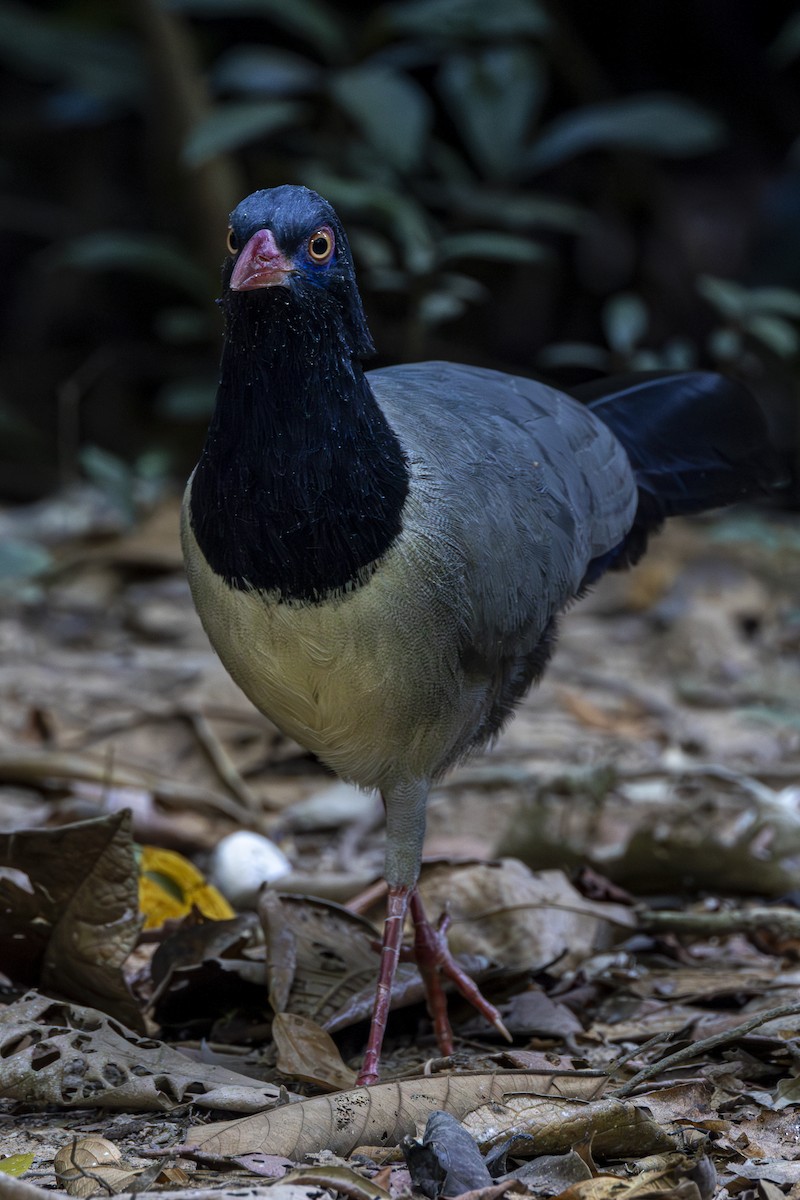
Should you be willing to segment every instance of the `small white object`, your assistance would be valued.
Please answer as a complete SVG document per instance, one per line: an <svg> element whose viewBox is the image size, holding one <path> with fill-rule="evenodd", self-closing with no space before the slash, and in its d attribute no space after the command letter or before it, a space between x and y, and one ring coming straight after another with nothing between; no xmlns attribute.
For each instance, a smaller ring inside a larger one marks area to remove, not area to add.
<svg viewBox="0 0 800 1200"><path fill-rule="evenodd" d="M217 845L212 854L209 869L209 879L235 908L253 907L261 884L278 880L291 872L291 865L285 854L267 838L251 831L238 831L223 838Z"/></svg>

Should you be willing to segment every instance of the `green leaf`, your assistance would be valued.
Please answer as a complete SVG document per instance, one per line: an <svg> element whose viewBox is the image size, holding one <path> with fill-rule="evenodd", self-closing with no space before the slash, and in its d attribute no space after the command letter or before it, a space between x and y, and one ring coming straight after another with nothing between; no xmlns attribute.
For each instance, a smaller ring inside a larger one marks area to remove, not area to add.
<svg viewBox="0 0 800 1200"><path fill-rule="evenodd" d="M115 30L96 32L53 16L43 16L20 4L8 3L0 3L0 60L13 72L48 81L57 80L104 100L128 105L138 103L143 94L146 73L141 54L134 41Z"/></svg>
<svg viewBox="0 0 800 1200"><path fill-rule="evenodd" d="M80 463L85 475L104 492L126 518L132 522L135 515L135 506L134 491L135 481L133 471L121 458L93 444L82 447L79 457Z"/></svg>
<svg viewBox="0 0 800 1200"><path fill-rule="evenodd" d="M4 537L0 545L0 588L5 588L10 584L15 584L38 577L47 572L52 564L52 557L46 549L37 543L27 540Z"/></svg>
<svg viewBox="0 0 800 1200"><path fill-rule="evenodd" d="M479 259L517 263L529 263L541 261L549 257L548 251L541 244L530 239L498 231L476 231L445 236L439 243L440 260L444 262L449 260L462 258Z"/></svg>
<svg viewBox="0 0 800 1200"><path fill-rule="evenodd" d="M467 38L479 39L502 37L540 37L549 30L549 21L544 10L536 0L504 0L500 3L491 3L486 0L403 0L403 2L391 4L388 9L388 23L395 33L448 39Z"/></svg>
<svg viewBox="0 0 800 1200"><path fill-rule="evenodd" d="M211 323L207 310L183 305L161 309L154 317L154 330L163 341L177 345L189 345L204 341L211 335Z"/></svg>
<svg viewBox="0 0 800 1200"><path fill-rule="evenodd" d="M291 34L299 37L314 47L330 60L346 56L348 52L349 29L337 13L319 0L163 0L167 8L206 18L253 17L266 18Z"/></svg>
<svg viewBox="0 0 800 1200"><path fill-rule="evenodd" d="M800 292L786 287L756 287L749 291L749 306L754 311L775 313L791 318L800 319Z"/></svg>
<svg viewBox="0 0 800 1200"><path fill-rule="evenodd" d="M47 260L47 267L70 267L91 271L117 270L148 276L175 287L204 304L208 303L211 287L208 276L178 244L156 235L123 231L107 231L86 235L61 244Z"/></svg>
<svg viewBox="0 0 800 1200"><path fill-rule="evenodd" d="M749 298L747 290L741 285L733 281L712 276L704 275L697 280L697 289L700 295L722 315L728 318L739 319L745 314L749 306Z"/></svg>
<svg viewBox="0 0 800 1200"><path fill-rule="evenodd" d="M424 325L433 326L458 317L472 304L487 299L489 294L486 288L475 279L455 272L445 272L437 276L437 285L425 294L420 301L417 308L417 315Z"/></svg>
<svg viewBox="0 0 800 1200"><path fill-rule="evenodd" d="M374 230L354 228L350 236L350 243L356 260L370 270L392 269L394 261L394 254L391 242L384 236Z"/></svg>
<svg viewBox="0 0 800 1200"><path fill-rule="evenodd" d="M305 106L294 101L282 100L253 101L232 102L216 107L191 130L183 147L183 159L189 166L197 166L221 154L229 152L253 141L265 139L278 131L301 121L308 111Z"/></svg>
<svg viewBox="0 0 800 1200"><path fill-rule="evenodd" d="M263 46L244 46L234 47L226 51L217 59L212 68L210 78L215 91L236 94L257 94L262 96L283 97L313 92L318 86L322 77L321 69L314 63L291 51Z"/></svg>
<svg viewBox="0 0 800 1200"><path fill-rule="evenodd" d="M630 354L627 365L631 371L640 371L645 372L658 370L664 368L664 363L657 352L649 349L641 349Z"/></svg>
<svg viewBox="0 0 800 1200"><path fill-rule="evenodd" d="M156 411L160 416L179 421L194 421L208 417L213 412L217 388L216 381L212 379L186 379L165 385L158 393L155 404Z"/></svg>
<svg viewBox="0 0 800 1200"><path fill-rule="evenodd" d="M625 355L631 354L645 333L648 325L648 314L646 306L638 296L626 293L621 293L610 298L603 308L602 319L605 335L611 349L618 353Z"/></svg>
<svg viewBox="0 0 800 1200"><path fill-rule="evenodd" d="M422 324L431 327L459 317L467 309L467 303L460 297L446 291L433 291L422 297L418 305L418 317Z"/></svg>
<svg viewBox="0 0 800 1200"><path fill-rule="evenodd" d="M543 348L537 357L538 364L546 368L558 368L570 366L576 366L602 370L607 370L610 364L610 356L607 350L589 343L571 342L562 342L552 344Z"/></svg>
<svg viewBox="0 0 800 1200"><path fill-rule="evenodd" d="M541 57L533 50L524 46L512 47L493 47L470 54L458 53L446 58L440 71L439 85L442 95L472 157L487 176L499 178L513 177L520 166L530 127L543 99L545 77Z"/></svg>
<svg viewBox="0 0 800 1200"><path fill-rule="evenodd" d="M711 355L716 359L725 363L734 362L739 358L742 352L742 339L738 330L727 328L720 328L713 331L708 339L708 348Z"/></svg>
<svg viewBox="0 0 800 1200"><path fill-rule="evenodd" d="M13 1155L0 1159L0 1173L17 1177L23 1175L32 1165L35 1160L35 1153L22 1153Z"/></svg>
<svg viewBox="0 0 800 1200"><path fill-rule="evenodd" d="M665 369L680 371L689 370L697 367L697 347L688 338L674 337L665 343L662 350L663 365Z"/></svg>
<svg viewBox="0 0 800 1200"><path fill-rule="evenodd" d="M432 116L430 101L421 87L411 78L386 66L366 65L338 73L332 80L331 89L334 98L359 127L378 152L401 171L411 170L421 162L427 140Z"/></svg>
<svg viewBox="0 0 800 1200"><path fill-rule="evenodd" d="M474 184L466 185L449 183L444 190L447 196L448 206L466 215L511 228L530 228L538 226L569 232L582 232L593 218L589 212L576 204L531 192L502 190L493 188L477 188Z"/></svg>
<svg viewBox="0 0 800 1200"><path fill-rule="evenodd" d="M424 274L432 268L435 260L435 247L430 218L425 210L406 194L386 185L366 180L349 179L335 174L323 166L309 167L304 173L303 182L326 197L336 207L354 213L362 213L378 220L383 231L390 236L401 249L404 265L414 275Z"/></svg>
<svg viewBox="0 0 800 1200"><path fill-rule="evenodd" d="M724 143L726 135L724 123L708 110L688 98L653 92L572 110L556 117L544 131L527 157L525 166L532 171L547 170L579 154L595 150L634 150L665 157L686 157L709 153Z"/></svg>
<svg viewBox="0 0 800 1200"><path fill-rule="evenodd" d="M775 315L755 314L746 318L744 322L744 328L754 337L765 345L779 357L784 358L792 358L800 348L800 334L790 323L783 318Z"/></svg>
<svg viewBox="0 0 800 1200"><path fill-rule="evenodd" d="M788 19L775 40L768 50L768 54L772 61L779 69L788 65L800 55L800 13L796 13Z"/></svg>

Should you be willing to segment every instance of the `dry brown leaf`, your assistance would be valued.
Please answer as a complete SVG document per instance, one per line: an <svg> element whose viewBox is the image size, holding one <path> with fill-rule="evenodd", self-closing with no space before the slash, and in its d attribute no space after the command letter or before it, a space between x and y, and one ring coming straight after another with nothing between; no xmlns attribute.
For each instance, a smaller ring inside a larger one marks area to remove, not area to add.
<svg viewBox="0 0 800 1200"><path fill-rule="evenodd" d="M122 966L135 945L141 924L138 914L138 876L130 827L130 813L124 812L53 829L23 831L0 835L0 864L26 874L32 891L8 879L0 879L0 957L9 976L29 985L37 985L98 1008L135 1029L143 1029L142 1016L125 983Z"/></svg>
<svg viewBox="0 0 800 1200"><path fill-rule="evenodd" d="M553 1000L540 988L532 986L515 996L507 1003L499 1006L505 1025L513 1036L529 1036L533 1035L562 1039L583 1032L583 1026L574 1013L564 1005Z"/></svg>
<svg viewBox="0 0 800 1200"><path fill-rule="evenodd" d="M138 522L136 528L107 544L87 553L103 560L126 566L142 567L167 571L181 569L183 564L179 537L180 514L180 502L175 498L170 498L160 504Z"/></svg>
<svg viewBox="0 0 800 1200"><path fill-rule="evenodd" d="M99 1194L115 1194L133 1187L137 1178L144 1171L124 1164L118 1147L107 1139L100 1137L87 1137L62 1147L55 1156L54 1165L56 1177L69 1195L84 1198Z"/></svg>
<svg viewBox="0 0 800 1200"><path fill-rule="evenodd" d="M723 997L733 997L751 995L761 997L779 985L774 971L748 968L740 964L727 965L717 961L691 966L676 966L662 970L652 970L630 983L630 989L635 995L643 997L655 997L671 1001L707 1001Z"/></svg>
<svg viewBox="0 0 800 1200"><path fill-rule="evenodd" d="M525 1185L516 1179L507 1179L485 1187L470 1190L460 1194L457 1200L496 1200L510 1192L522 1192L526 1191Z"/></svg>
<svg viewBox="0 0 800 1200"><path fill-rule="evenodd" d="M272 1022L272 1036L278 1052L277 1069L287 1077L313 1083L326 1090L345 1090L355 1086L356 1072L345 1065L331 1036L316 1023L309 1018L289 1013L277 1013Z"/></svg>
<svg viewBox="0 0 800 1200"><path fill-rule="evenodd" d="M475 1109L462 1122L484 1151L508 1142L508 1153L529 1151L532 1137L538 1153L564 1153L591 1136L592 1154L600 1157L636 1158L648 1153L675 1149L675 1139L658 1125L646 1110L633 1103L607 1098L587 1102L553 1096L542 1098L526 1095L507 1096L502 1106L495 1102Z"/></svg>
<svg viewBox="0 0 800 1200"><path fill-rule="evenodd" d="M318 1097L247 1118L190 1128L185 1147L211 1154L228 1157L269 1148L270 1153L297 1159L325 1148L339 1155L350 1154L355 1147L395 1145L422 1124L433 1110L444 1110L460 1120L468 1113L484 1104L507 1102L507 1097L521 1093L539 1093L553 1081L545 1075L521 1073L481 1073L420 1078L356 1089L329 1097ZM559 1086L563 1086L563 1076L559 1076Z"/></svg>
<svg viewBox="0 0 800 1200"><path fill-rule="evenodd" d="M558 1200L635 1200L656 1197L660 1200L701 1200L701 1194L693 1180L684 1179L673 1185L659 1171L651 1174L635 1175L629 1178L610 1175L601 1175L589 1180L577 1183L559 1195Z"/></svg>
<svg viewBox="0 0 800 1200"><path fill-rule="evenodd" d="M515 858L486 863L472 863L456 867L450 864L437 864L423 868L419 889L430 915L446 910L452 919L447 938L453 953L475 955L512 969L534 969L550 963L552 971L558 975L576 966L589 952L610 945L618 927L635 928L635 915L626 906L588 901L576 890L561 871L543 871L535 874Z"/></svg>
<svg viewBox="0 0 800 1200"><path fill-rule="evenodd" d="M796 859L800 849L800 812L789 796L713 763L696 767L688 762L684 775L668 766L630 780L609 778L600 791L597 773L590 779L559 777L528 790L498 842L498 854L512 854L536 870L557 861L566 868L588 864L638 895L685 890L723 891L737 894L778 895L791 891L796 883Z"/></svg>
<svg viewBox="0 0 800 1200"><path fill-rule="evenodd" d="M564 1154L554 1155L540 1155L515 1169L513 1173L515 1178L523 1182L530 1192L552 1196L559 1195L572 1185L593 1178L596 1173L593 1162L591 1167L584 1158L573 1149Z"/></svg>
<svg viewBox="0 0 800 1200"><path fill-rule="evenodd" d="M270 888L263 888L259 896L258 913L267 947L266 968L269 1003L274 1013L281 1013L286 1009L297 969L297 937L286 917L279 895Z"/></svg>
<svg viewBox="0 0 800 1200"><path fill-rule="evenodd" d="M312 897L280 894L281 917L294 940L294 970L286 1006L289 1011L311 1018L331 1032L344 1028L371 1015L379 957L379 934L368 921L337 904ZM393 1007L416 1002L424 996L423 988L415 963L401 963L398 968L393 994ZM266 931L269 935L270 920L265 920Z"/></svg>
<svg viewBox="0 0 800 1200"><path fill-rule="evenodd" d="M390 1193L373 1180L368 1179L350 1167L345 1165L337 1166L319 1165L321 1166L300 1167L285 1174L281 1181L282 1185L308 1185L337 1192L354 1200L391 1200Z"/></svg>
<svg viewBox="0 0 800 1200"><path fill-rule="evenodd" d="M275 1102L281 1093L277 1087L213 1065L195 1062L162 1043L142 1037L95 1010L30 993L0 1011L0 1096L28 1103L81 1107L89 1104L103 1108L141 1110L167 1110L188 1101L203 1106L253 1112Z"/></svg>

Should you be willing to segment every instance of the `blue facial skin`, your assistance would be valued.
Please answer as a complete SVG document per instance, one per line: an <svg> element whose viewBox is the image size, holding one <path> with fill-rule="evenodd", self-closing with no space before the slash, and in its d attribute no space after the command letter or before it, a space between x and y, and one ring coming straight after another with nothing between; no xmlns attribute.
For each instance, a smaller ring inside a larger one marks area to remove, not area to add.
<svg viewBox="0 0 800 1200"><path fill-rule="evenodd" d="M347 237L336 213L324 199L309 189L285 186L257 191L245 199L230 213L230 226L238 255L256 231L266 228L272 232L275 242L286 258L302 268L286 279L289 290L297 295L298 302L302 303L303 284L313 285L315 290L328 292L340 310L348 342L355 357L362 358L375 353L357 286L353 261ZM334 255L327 264L315 264L308 251L309 236L326 225L334 235ZM226 260L223 269L223 306L232 317L234 293L226 293L236 256ZM257 300L258 289L244 298L250 301ZM274 287L262 291L275 292Z"/></svg>

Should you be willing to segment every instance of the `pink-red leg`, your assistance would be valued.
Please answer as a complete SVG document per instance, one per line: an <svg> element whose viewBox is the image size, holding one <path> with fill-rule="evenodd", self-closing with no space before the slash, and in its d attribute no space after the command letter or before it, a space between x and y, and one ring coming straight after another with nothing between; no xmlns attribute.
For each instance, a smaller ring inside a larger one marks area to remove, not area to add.
<svg viewBox="0 0 800 1200"><path fill-rule="evenodd" d="M453 1039L447 1011L447 1003L440 977L440 972L449 978L468 1001L507 1039L511 1038L496 1008L485 999L474 982L452 956L446 940L447 918L443 917L437 929L428 920L416 888L396 884L388 889L387 914L383 935L378 982L368 1043L356 1086L367 1086L378 1082L381 1051L391 1004L393 983L401 953L405 917L409 906L415 929L414 956L424 984L428 1010L433 1022L437 1043L442 1054L449 1055L453 1052Z"/></svg>
<svg viewBox="0 0 800 1200"><path fill-rule="evenodd" d="M357 1086L367 1086L378 1081L380 1057L391 1003L392 989L400 954L405 918L412 889L402 884L388 887L387 915L384 927L378 981L372 1019L367 1047L357 1081Z"/></svg>
<svg viewBox="0 0 800 1200"><path fill-rule="evenodd" d="M445 933L450 919L444 918L436 930L428 920L416 887L410 894L410 913L415 926L415 957L425 985L428 1010L433 1021L439 1047L444 1056L452 1053L453 1045L446 1000L439 977L439 971L452 981L464 998L494 1026L508 1042L512 1039L497 1010L482 994L475 983L450 953Z"/></svg>
<svg viewBox="0 0 800 1200"><path fill-rule="evenodd" d="M434 929L425 915L418 892L415 888L410 897L411 914L415 929L414 946L414 957L424 985L428 1012L433 1023L437 1044L442 1055L449 1056L453 1051L453 1037L447 1009L447 1001L438 971L441 959L441 940L445 935L450 920L444 913L439 923L438 929Z"/></svg>

